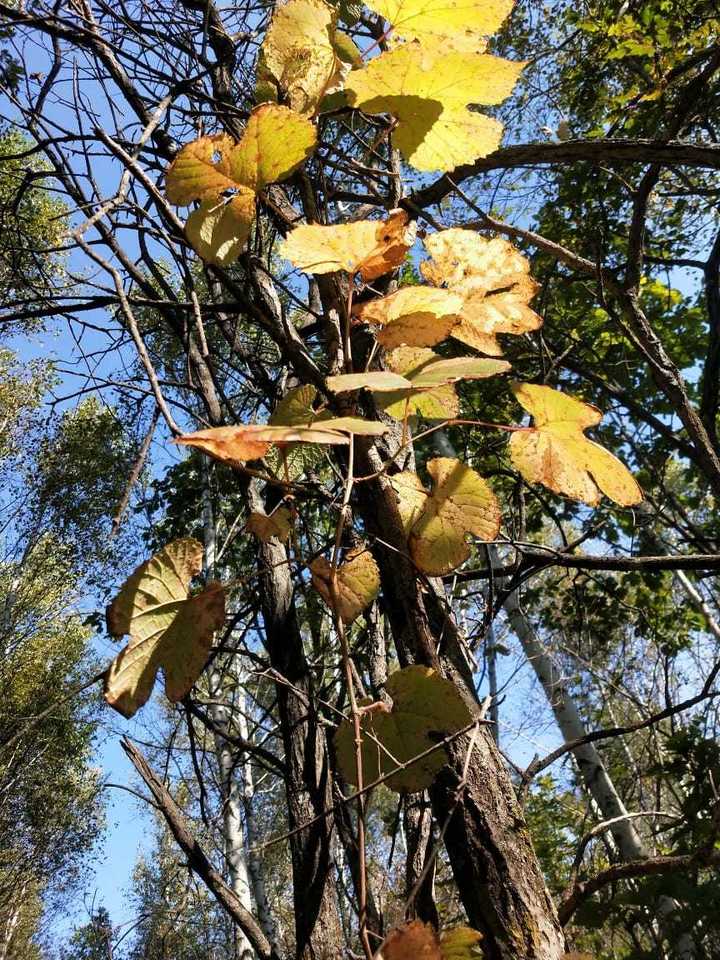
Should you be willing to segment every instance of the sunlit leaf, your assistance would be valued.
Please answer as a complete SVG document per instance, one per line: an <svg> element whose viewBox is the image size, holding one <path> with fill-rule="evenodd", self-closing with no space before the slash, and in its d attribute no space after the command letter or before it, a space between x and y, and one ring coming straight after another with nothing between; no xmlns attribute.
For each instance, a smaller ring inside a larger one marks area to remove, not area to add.
<svg viewBox="0 0 720 960"><path fill-rule="evenodd" d="M448 171L461 164L471 162L494 151L499 146L503 128L499 121L468 109L468 104L492 105L502 102L512 91L523 65L485 54L444 52L441 42L437 47L409 44L381 54L361 70L352 71L346 82L346 90L351 97L353 106L371 114L388 113L396 118L397 125L392 134L393 144L416 169Z"/></svg>
<svg viewBox="0 0 720 960"><path fill-rule="evenodd" d="M376 338L387 350L402 345L417 346L431 346L446 339L460 320L458 315L462 309L464 298L450 291L426 286L412 286L402 288L389 296L363 304L357 309L357 316L364 322L382 326Z"/></svg>
<svg viewBox="0 0 720 960"><path fill-rule="evenodd" d="M453 337L485 353L496 356L502 353L497 333L518 334L537 329L542 325L542 318L530 308L529 303L540 287L529 276L529 262L510 242L500 239L486 240L475 231L453 228L427 236L425 245L433 259L421 264L421 273L432 283L445 286L461 297L463 301L461 320L451 333Z"/></svg>
<svg viewBox="0 0 720 960"><path fill-rule="evenodd" d="M362 373L338 375L326 378L327 387L333 392L340 393L364 389L372 391L386 391L390 389L407 389L412 387L411 382L404 377L390 371L370 371Z"/></svg>
<svg viewBox="0 0 720 960"><path fill-rule="evenodd" d="M439 676L431 668L415 665L397 671L389 679L385 689L392 702L392 710L382 708L366 713L361 722L363 780L366 784L390 773L401 764L409 765L390 776L386 782L388 787L399 792L414 792L427 788L446 761L445 751L441 747L413 763L409 763L444 738L467 726L471 720L470 711L455 685ZM357 773L355 759L354 729L350 718L340 724L335 737L335 748L343 777L357 786Z"/></svg>
<svg viewBox="0 0 720 960"><path fill-rule="evenodd" d="M426 419L451 419L457 416L459 411L458 399L452 384L463 379L483 379L503 373L510 369L510 365L504 361L487 358L466 357L442 359L430 349L415 347L399 347L387 354L386 361L391 370L400 374L411 383L411 388L383 391L376 393L377 402L390 415L402 420L407 416L420 416Z"/></svg>
<svg viewBox="0 0 720 960"><path fill-rule="evenodd" d="M198 209L191 213L186 223L186 234L196 252L207 262L222 266L227 266L236 260L244 248L250 233L255 214L255 193L248 190L240 193L229 201L217 200L203 201Z"/></svg>
<svg viewBox="0 0 720 960"><path fill-rule="evenodd" d="M347 416L342 418L323 414L313 422L321 428L336 431L344 431L358 435L373 436L379 436L389 431L389 425L376 421L370 421L364 418Z"/></svg>
<svg viewBox="0 0 720 960"><path fill-rule="evenodd" d="M408 224L408 216L403 210L392 211L386 221L372 221L366 220L337 225L303 225L294 229L281 246L280 251L294 266L307 273L318 274L340 271L359 275L367 282L395 269L404 261L406 253L415 241L415 224Z"/></svg>
<svg viewBox="0 0 720 960"><path fill-rule="evenodd" d="M480 954L477 948L484 937L480 932L472 928L464 926L458 926L442 932L440 936L440 949L442 956L442 960L477 960Z"/></svg>
<svg viewBox="0 0 720 960"><path fill-rule="evenodd" d="M360 614L376 597L380 588L380 580L378 567L371 553L366 548L362 547L348 554L347 558L338 566L336 576L336 591L337 613L345 624L353 622ZM331 609L335 610L335 603L331 588L332 565L323 557L318 557L310 565L313 585L318 591Z"/></svg>
<svg viewBox="0 0 720 960"><path fill-rule="evenodd" d="M428 420L442 420L457 417L459 410L459 400L452 384L445 384L431 389L407 389L376 393L377 403L391 416L401 420L407 417L421 417ZM442 359L429 348L411 347L400 347L386 354L386 362L391 371L400 374L412 383L416 375L420 374L424 367Z"/></svg>
<svg viewBox="0 0 720 960"><path fill-rule="evenodd" d="M431 40L450 42L470 51L477 51L482 45L482 38L496 32L511 10L514 0L372 0L365 4L392 24L392 34L410 40L418 40L422 43Z"/></svg>
<svg viewBox="0 0 720 960"><path fill-rule="evenodd" d="M105 679L105 698L108 704L126 717L131 717L150 697L158 670L162 668L165 680L165 691L169 701L178 702L188 693L200 675L208 659L213 635L224 623L225 599L222 584L211 582L203 592L189 596L189 583L202 569L203 546L199 541L187 538L174 541L136 569L107 609L108 632L116 638L129 634L129 642L109 667Z"/></svg>
<svg viewBox="0 0 720 960"><path fill-rule="evenodd" d="M250 187L257 192L269 184L287 179L313 152L316 145L316 130L312 123L286 107L273 104L265 104L258 107L251 113L241 140L231 153L229 163L233 178L239 183Z"/></svg>
<svg viewBox="0 0 720 960"><path fill-rule="evenodd" d="M316 132L312 123L286 107L275 104L263 104L251 113L241 140L237 142L225 134L203 137L184 146L168 169L166 180L166 192L170 202L183 206L198 200L204 202L200 209L190 216L187 226L188 237L198 253L216 263L228 265L240 251L247 239L254 214L253 205L254 195L268 184L287 178L315 150ZM232 195L231 201L225 208L212 205L224 194Z"/></svg>
<svg viewBox="0 0 720 960"><path fill-rule="evenodd" d="M602 493L620 505L629 506L640 502L643 498L641 489L627 468L611 453L585 436L583 431L598 424L603 416L597 408L547 386L516 383L512 389L518 401L534 418L533 428L513 433L510 440L510 454L513 463L528 483L539 482L559 494L593 505L600 501Z"/></svg>
<svg viewBox="0 0 720 960"><path fill-rule="evenodd" d="M289 537L292 525L292 512L288 507L280 505L269 515L257 512L251 512L246 525L247 532L255 535L263 542L267 542L273 537L284 543Z"/></svg>
<svg viewBox="0 0 720 960"><path fill-rule="evenodd" d="M403 471L390 477L391 482L397 496L398 509L406 536L409 537L412 527L421 514L429 497L428 491L424 487L418 475L412 471Z"/></svg>
<svg viewBox="0 0 720 960"><path fill-rule="evenodd" d="M328 92L340 65L334 43L336 12L323 0L289 0L285 4L277 6L263 43L259 74L264 81L272 80L275 87L292 109L303 115L313 115L324 94Z"/></svg>
<svg viewBox="0 0 720 960"><path fill-rule="evenodd" d="M259 425L247 425L212 428L177 437L175 443L197 448L219 460L231 464L263 457L272 444L302 443L333 444L345 444L349 442L347 435L333 431L301 426Z"/></svg>
<svg viewBox="0 0 720 960"><path fill-rule="evenodd" d="M398 508L409 536L410 553L416 566L424 572L433 575L443 575L452 571L468 558L471 551L465 535L472 534L486 541L494 540L499 532L501 515L498 501L486 481L470 468L453 458L437 458L427 462L427 469L433 480L432 493L425 492L413 473L407 472L395 475L391 479L398 498Z"/></svg>

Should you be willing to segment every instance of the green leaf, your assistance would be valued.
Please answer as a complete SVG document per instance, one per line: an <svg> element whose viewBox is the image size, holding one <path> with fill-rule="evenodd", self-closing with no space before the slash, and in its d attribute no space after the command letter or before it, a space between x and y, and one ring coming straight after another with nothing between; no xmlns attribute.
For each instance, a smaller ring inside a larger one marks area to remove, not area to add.
<svg viewBox="0 0 720 960"><path fill-rule="evenodd" d="M415 763L409 763L440 740L471 723L471 714L455 685L424 666L414 665L398 671L390 677L385 690L393 702L391 711L384 705L365 714L361 721L363 781L366 784L388 774L387 786L398 792L415 792L428 787L447 759L443 749L439 748ZM343 776L351 783L357 785L353 723L350 717L340 724L335 737L335 747ZM410 764L405 768L392 773L400 764Z"/></svg>

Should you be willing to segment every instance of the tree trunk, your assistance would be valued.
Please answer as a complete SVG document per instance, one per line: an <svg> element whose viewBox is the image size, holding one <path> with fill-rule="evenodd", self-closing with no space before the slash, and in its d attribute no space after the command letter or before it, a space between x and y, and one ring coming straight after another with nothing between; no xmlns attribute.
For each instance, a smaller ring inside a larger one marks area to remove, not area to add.
<svg viewBox="0 0 720 960"><path fill-rule="evenodd" d="M294 589L286 548L275 539L259 546L260 600L265 632L265 643L276 678L279 719L283 735L287 773L285 782L290 831L309 821L316 821L306 829L292 835L289 840L292 860L296 951L297 960L330 960L343 954L341 925L334 888L332 854L332 818L323 815L332 804L332 787L326 737L318 717L312 678L305 655L293 597ZM264 512L264 504L251 483L248 488L248 501L251 509Z"/></svg>
<svg viewBox="0 0 720 960"><path fill-rule="evenodd" d="M484 934L484 948L489 960L558 960L565 951L564 936L546 886L506 768L487 727L480 727L464 787L460 788L471 738L468 734L457 739L448 751L450 758L430 790L437 823L447 825L445 843L456 882L470 923ZM407 547L399 516L395 492L385 474L358 485L360 513L370 535L375 537L373 551L381 572L385 612L389 619L401 665L415 662L430 665L455 682L473 709L478 707L471 671L455 624L451 616L440 583L429 580L430 589L424 588L407 556ZM375 449L356 439L358 474L367 476L380 470L383 462Z"/></svg>

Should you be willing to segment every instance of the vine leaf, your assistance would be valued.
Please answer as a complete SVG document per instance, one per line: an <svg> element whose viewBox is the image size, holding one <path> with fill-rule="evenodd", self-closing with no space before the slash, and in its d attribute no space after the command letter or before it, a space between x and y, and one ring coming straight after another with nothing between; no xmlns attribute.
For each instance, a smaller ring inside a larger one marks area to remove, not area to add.
<svg viewBox="0 0 720 960"><path fill-rule="evenodd" d="M639 503L643 498L641 489L628 469L611 453L585 436L583 431L600 423L603 415L597 408L547 386L516 383L511 387L517 400L534 418L534 427L513 433L510 440L510 454L512 462L528 483L539 482L555 492L594 506L600 501L602 493L619 505L628 506Z"/></svg>
<svg viewBox="0 0 720 960"><path fill-rule="evenodd" d="M188 219L187 237L201 256L211 255L214 262L230 263L230 250L240 252L247 239L254 216L254 196L268 184L287 178L310 156L316 145L316 132L312 123L287 107L274 104L262 104L251 113L241 140L236 142L226 134L202 137L184 146L168 169L166 180L166 191L169 202L182 206L188 205L197 199L204 205ZM228 193L233 195L225 211L212 204Z"/></svg>
<svg viewBox="0 0 720 960"><path fill-rule="evenodd" d="M391 478L399 503L399 512L408 532L411 557L420 570L431 575L444 575L455 569L470 556L470 547L465 538L468 533L487 541L494 540L499 532L501 515L497 499L486 481L459 460L451 458L435 458L427 463L427 469L433 481L432 494L427 493L403 472Z"/></svg>
<svg viewBox="0 0 720 960"><path fill-rule="evenodd" d="M301 115L313 115L324 95L337 89L343 77L343 64L336 51L336 12L323 0L289 0L284 5L276 7L270 26L266 33L258 63L259 99L278 100L279 96Z"/></svg>
<svg viewBox="0 0 720 960"><path fill-rule="evenodd" d="M376 338L381 345L388 349L404 345L415 346L431 346L445 340L460 320L459 314L463 306L463 297L448 290L422 286L405 287L390 295L359 306L356 313L361 322L380 325L381 329Z"/></svg>
<svg viewBox="0 0 720 960"><path fill-rule="evenodd" d="M443 359L428 348L412 347L398 347L386 355L386 363L392 372L402 375L411 384L407 388L378 393L377 400L386 413L399 419L418 416L428 419L454 419L459 411L459 401L452 383L466 379L482 379L506 372L511 368L506 361L488 358L464 357Z"/></svg>
<svg viewBox="0 0 720 960"><path fill-rule="evenodd" d="M282 542L288 541L292 525L292 512L287 506L280 505L269 515L258 512L251 512L246 525L246 531L255 535L261 542L266 543L273 537Z"/></svg>
<svg viewBox="0 0 720 960"><path fill-rule="evenodd" d="M363 782L367 784L391 773L386 782L388 787L398 792L414 792L425 789L445 763L445 753L441 747L421 759L410 763L440 740L466 727L471 721L470 711L453 683L437 675L432 669L417 664L395 672L389 679L385 689L393 704L390 710L384 703L364 713L361 719ZM345 779L357 786L353 719L345 718L336 731L334 743L340 768ZM410 764L394 773L399 764Z"/></svg>
<svg viewBox="0 0 720 960"><path fill-rule="evenodd" d="M317 397L317 390L313 385L303 384L290 390L278 403L270 419L270 424L274 425L291 426L305 425L311 422L315 416L313 405Z"/></svg>
<svg viewBox="0 0 720 960"><path fill-rule="evenodd" d="M408 251L415 241L416 223L408 224L408 214L402 210L391 211L386 221L366 220L336 225L302 225L292 230L280 248L280 253L297 268L307 273L320 274L341 271L354 275L359 273L363 281L368 282L392 271L402 264Z"/></svg>
<svg viewBox="0 0 720 960"><path fill-rule="evenodd" d="M381 54L362 69L353 71L347 79L345 87L354 107L371 114L389 113L397 119L397 125L392 134L393 143L412 166L421 171L447 171L493 152L499 146L503 128L500 121L468 109L467 104L491 105L500 103L510 95L524 65L485 54L443 51L442 42L435 44L409 44Z"/></svg>
<svg viewBox="0 0 720 960"><path fill-rule="evenodd" d="M371 553L364 546L348 553L346 560L338 566L336 576L337 612L344 623L351 624L376 597L380 588L380 579L378 567ZM313 585L331 609L335 609L331 587L332 566L324 557L318 557L310 565Z"/></svg>
<svg viewBox="0 0 720 960"><path fill-rule="evenodd" d="M464 926L459 926L442 932L440 938L440 948L443 960L476 960L480 955L477 949L484 936L480 932L472 928Z"/></svg>
<svg viewBox="0 0 720 960"><path fill-rule="evenodd" d="M412 389L412 383L404 377L390 371L370 371L356 374L345 374L328 377L325 382L332 392L341 393L364 389L371 391L386 391L392 389Z"/></svg>
<svg viewBox="0 0 720 960"><path fill-rule="evenodd" d="M207 200L202 202L197 210L193 211L186 222L186 234L196 252L207 262L222 266L226 266L234 262L243 250L249 236L255 215L255 193L249 190L240 192L229 200Z"/></svg>
<svg viewBox="0 0 720 960"><path fill-rule="evenodd" d="M189 595L189 583L202 569L203 546L198 540L183 538L170 543L134 571L107 609L108 632L117 639L129 633L129 642L109 667L105 677L104 695L108 704L128 719L149 700L159 668L164 671L166 695L171 702L178 702L190 691L207 662L214 632L224 626L225 598L223 586L215 581L199 594Z"/></svg>
<svg viewBox="0 0 720 960"><path fill-rule="evenodd" d="M459 415L459 402L457 394L452 384L444 384L432 389L414 389L414 380L426 366L441 359L430 348L408 347L398 347L386 355L385 362L392 372L400 374L410 382L411 388L378 393L376 398L379 405L387 414L400 420L408 418L421 417L427 420L437 420L452 419Z"/></svg>
<svg viewBox="0 0 720 960"><path fill-rule="evenodd" d="M291 427L275 425L244 425L213 428L179 436L175 439L175 443L197 448L219 460L231 464L262 458L273 444L302 443L313 443L330 445L350 443L347 435L327 429L317 429L303 426Z"/></svg>
<svg viewBox="0 0 720 960"><path fill-rule="evenodd" d="M542 318L528 305L540 287L530 276L530 265L526 258L508 241L498 238L487 240L473 231L460 228L452 228L429 236L423 241L433 260L421 263L421 271L428 282L448 288L463 300L460 322L451 333L452 337L486 354L498 356L503 353L497 338L497 333L518 334L537 329L542 325Z"/></svg>
<svg viewBox="0 0 720 960"><path fill-rule="evenodd" d="M366 5L392 24L392 36L423 42L441 40L453 49L473 52L484 48L482 38L496 32L511 10L515 0L371 0Z"/></svg>
<svg viewBox="0 0 720 960"><path fill-rule="evenodd" d="M337 417L327 410L317 411L312 407L317 397L317 389L311 385L302 385L291 390L278 405L270 420L271 425L282 425L312 427L323 430L337 432L346 432L363 435L378 436L388 431L389 427L377 421L370 421L364 418L348 416Z"/></svg>

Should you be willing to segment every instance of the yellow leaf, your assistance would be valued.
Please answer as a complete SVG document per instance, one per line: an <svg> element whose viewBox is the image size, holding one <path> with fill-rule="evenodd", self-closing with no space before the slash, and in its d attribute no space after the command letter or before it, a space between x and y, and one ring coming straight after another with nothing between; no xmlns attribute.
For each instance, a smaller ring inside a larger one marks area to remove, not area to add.
<svg viewBox="0 0 720 960"><path fill-rule="evenodd" d="M458 416L459 404L452 383L462 380L487 378L510 370L508 362L494 359L469 357L442 359L429 349L412 347L399 347L387 354L386 361L391 370L400 374L410 381L411 388L378 393L377 401L389 415L403 420L406 416L421 416L426 419L450 419Z"/></svg>
<svg viewBox="0 0 720 960"><path fill-rule="evenodd" d="M404 471L394 475L389 478L397 496L398 510L406 537L408 537L415 522L422 513L429 496L417 474L412 471Z"/></svg>
<svg viewBox="0 0 720 960"><path fill-rule="evenodd" d="M463 307L463 298L451 291L423 286L404 287L389 296L361 305L357 310L357 315L362 322L380 325L382 329L377 336L377 341L387 349L403 345L418 346L431 346L447 338L460 319L458 315Z"/></svg>
<svg viewBox="0 0 720 960"><path fill-rule="evenodd" d="M465 561L471 553L465 535L472 534L486 541L494 540L499 532L501 515L498 501L486 481L470 468L453 458L437 458L428 462L427 469L433 480L433 489L419 513L414 501L413 507L417 515L410 529L409 543L412 559L420 570L431 575L443 575L452 571ZM405 490L396 488L401 500Z"/></svg>
<svg viewBox="0 0 720 960"><path fill-rule="evenodd" d="M370 114L389 113L399 121L392 135L393 143L416 169L448 171L461 164L469 163L494 151L499 146L503 126L499 121L467 109L468 104L498 104L511 93L523 65L489 55L457 52L444 53L423 45L409 44L379 55L362 70L352 71L346 82L346 89L351 96L353 106Z"/></svg>
<svg viewBox="0 0 720 960"><path fill-rule="evenodd" d="M496 32L511 10L515 0L369 0L368 6L392 24L393 34L409 40L418 40L422 43L431 40L464 42L468 49L477 50L482 44L482 38Z"/></svg>
<svg viewBox="0 0 720 960"><path fill-rule="evenodd" d="M365 547L350 553L345 561L338 566L336 575L337 613L345 624L353 622L359 615L376 597L380 588L380 579L377 565L371 553ZM318 557L310 565L313 585L331 609L336 610L331 588L332 565L323 557Z"/></svg>
<svg viewBox="0 0 720 960"><path fill-rule="evenodd" d="M275 104L263 104L251 113L241 140L237 143L225 134L199 138L182 148L168 170L166 180L166 192L170 202L183 206L198 200L203 201L202 207L188 218L187 236L198 253L210 261L226 266L236 258L248 237L254 214L254 195L268 184L288 177L315 150L316 132L311 122L286 107ZM224 193L235 194L226 208L212 205Z"/></svg>
<svg viewBox="0 0 720 960"><path fill-rule="evenodd" d="M235 145L232 138L224 134L200 138L184 146L178 154L168 170L166 180L166 191L168 199L171 203L182 206L190 204L194 200L215 199L226 190L235 189L238 185L232 177L228 165L228 159Z"/></svg>
<svg viewBox="0 0 720 960"><path fill-rule="evenodd" d="M328 387L332 392L341 393L364 389L371 391L385 391L393 389L407 389L412 387L412 383L404 377L390 371L370 371L362 373L339 375L328 377L326 381Z"/></svg>
<svg viewBox="0 0 720 960"><path fill-rule="evenodd" d="M109 667L105 677L105 698L108 704L126 717L131 717L149 699L159 669L163 668L166 694L170 701L178 702L189 692L204 668L211 648L213 632L221 628L224 622L224 591L220 583L210 583L202 593L189 596L189 583L202 569L203 545L195 539L175 540L136 569L107 609L108 632L118 638L129 633L129 642Z"/></svg>
<svg viewBox="0 0 720 960"><path fill-rule="evenodd" d="M516 282L530 271L529 261L508 241L498 238L488 240L480 236L476 231L460 228L451 228L428 235L423 242L432 260L421 263L421 272L427 281L437 286L444 285L454 290L466 280L481 281L487 291L506 287Z"/></svg>
<svg viewBox="0 0 720 960"><path fill-rule="evenodd" d="M296 267L307 273L323 274L342 270L353 275L359 273L366 283L397 268L404 261L407 251L415 241L416 223L408 224L408 214L401 210L391 211L386 221L357 221L353 223L334 225L305 225L295 228L281 245L280 252Z"/></svg>
<svg viewBox="0 0 720 960"><path fill-rule="evenodd" d="M379 436L389 431L389 425L376 421L371 421L358 417L335 417L324 412L314 421L315 425L323 429L346 432L354 434L369 436Z"/></svg>
<svg viewBox="0 0 720 960"><path fill-rule="evenodd" d="M334 444L348 444L348 436L329 429L325 430L302 426L246 425L212 428L177 437L174 442L200 449L221 461L233 464L260 458L267 452L272 444L303 443Z"/></svg>
<svg viewBox="0 0 720 960"><path fill-rule="evenodd" d="M543 319L529 307L529 302L540 287L530 277L528 260L506 240L481 238L476 232L459 228L452 228L426 237L425 244L433 259L420 265L422 273L432 283L445 286L464 299L460 322L451 333L453 337L483 352L494 356L501 355L502 351L496 337L497 333L518 334L540 328Z"/></svg>
<svg viewBox="0 0 720 960"><path fill-rule="evenodd" d="M431 925L418 920L412 920L391 931L380 948L380 955L383 960L443 960L437 935Z"/></svg>
<svg viewBox="0 0 720 960"><path fill-rule="evenodd" d="M471 722L471 714L456 686L427 667L414 665L400 670L391 675L386 686L387 695L392 701L392 710L383 705L378 710L366 712L361 721L363 782L367 784L389 774L386 784L390 789L400 792L415 792L428 787L447 759L443 748L436 749L420 760L415 759L438 742L439 735L450 735L466 727ZM341 772L347 781L357 786L357 771L355 759L354 728L351 719L344 719L337 729L334 742ZM398 769L398 764L407 764L404 769Z"/></svg>
<svg viewBox="0 0 720 960"><path fill-rule="evenodd" d="M195 251L207 262L222 266L227 266L236 260L247 242L255 215L255 194L250 190L239 193L228 202L217 200L203 201L198 209L191 213L186 223L186 234Z"/></svg>
<svg viewBox="0 0 720 960"><path fill-rule="evenodd" d="M440 420L456 418L459 412L459 400L452 384L446 384L430 389L414 389L414 380L429 364L439 361L438 355L428 348L412 347L400 347L386 354L386 363L392 372L402 375L413 384L413 389L395 390L378 393L376 397L378 404L385 412L399 420L403 420L407 417L421 417L428 420Z"/></svg>
<svg viewBox="0 0 720 960"><path fill-rule="evenodd" d="M459 926L442 932L440 938L440 948L443 960L472 960L481 956L476 949L484 937L480 932L469 927Z"/></svg>
<svg viewBox="0 0 720 960"><path fill-rule="evenodd" d="M288 507L279 506L270 515L254 512L250 514L246 527L247 532L253 534L265 543L274 537L284 543L289 537L292 524L292 512Z"/></svg>
<svg viewBox="0 0 720 960"><path fill-rule="evenodd" d="M313 153L316 145L316 132L312 123L289 108L273 104L265 104L255 108L251 114L240 142L233 150L229 158L233 177L237 183L251 188L258 192L269 184L286 179Z"/></svg>
<svg viewBox="0 0 720 960"><path fill-rule="evenodd" d="M339 67L334 41L336 13L324 0L289 0L284 5L276 7L271 24L266 34L262 49L262 68L275 82L284 99L292 109L303 115L312 115L324 95L330 88Z"/></svg>
<svg viewBox="0 0 720 960"><path fill-rule="evenodd" d="M546 386L515 383L512 388L517 400L534 418L533 428L513 433L510 440L510 454L513 463L528 483L539 482L555 492L592 505L599 503L602 493L620 505L629 506L642 501L642 491L628 469L608 451L585 436L583 430L597 425L603 416L597 408Z"/></svg>

